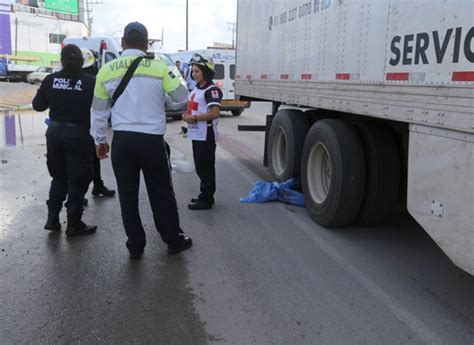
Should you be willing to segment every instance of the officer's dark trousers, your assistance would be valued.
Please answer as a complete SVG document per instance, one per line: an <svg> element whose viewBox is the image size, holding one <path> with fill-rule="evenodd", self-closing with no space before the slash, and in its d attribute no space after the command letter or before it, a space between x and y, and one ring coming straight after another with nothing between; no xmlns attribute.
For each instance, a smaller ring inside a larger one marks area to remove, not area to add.
<svg viewBox="0 0 474 345"><path fill-rule="evenodd" d="M127 249L142 249L146 244L146 237L139 213L139 197L140 170L143 173L156 228L160 234L163 241L168 244L176 243L179 239L180 227L176 201L171 180L170 167L164 144L163 136L123 131L115 131L112 144L112 165L116 177L123 222L128 239L127 244Z"/></svg>
<svg viewBox="0 0 474 345"><path fill-rule="evenodd" d="M193 140L192 143L194 160L196 171L201 181L200 186L200 193L198 198L206 202L214 203L214 194L216 190L215 158L216 146L213 128L208 126L207 135L207 141L201 141Z"/></svg>
<svg viewBox="0 0 474 345"><path fill-rule="evenodd" d="M49 195L49 199L47 202L49 212L54 213L59 213L66 198L68 199L66 205L68 216L78 216L82 214L83 200L85 194L92 177L92 158L90 152L91 139L88 128L77 126L69 126L59 123L52 123L48 128L46 133L47 149L47 166L52 179Z"/></svg>

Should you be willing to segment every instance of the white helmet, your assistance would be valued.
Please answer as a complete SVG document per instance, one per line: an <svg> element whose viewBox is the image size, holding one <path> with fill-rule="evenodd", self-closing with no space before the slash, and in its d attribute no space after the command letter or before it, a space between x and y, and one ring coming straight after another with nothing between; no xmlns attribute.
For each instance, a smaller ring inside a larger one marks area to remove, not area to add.
<svg viewBox="0 0 474 345"><path fill-rule="evenodd" d="M189 65L193 65L193 64L202 66L206 68L207 68L213 72L215 72L215 65L213 60L205 54L196 54L198 53L194 54L189 62Z"/></svg>
<svg viewBox="0 0 474 345"><path fill-rule="evenodd" d="M93 52L89 49L85 48L81 48L81 49L83 56L84 62L82 67L83 69L86 68L91 67L95 62L95 58Z"/></svg>

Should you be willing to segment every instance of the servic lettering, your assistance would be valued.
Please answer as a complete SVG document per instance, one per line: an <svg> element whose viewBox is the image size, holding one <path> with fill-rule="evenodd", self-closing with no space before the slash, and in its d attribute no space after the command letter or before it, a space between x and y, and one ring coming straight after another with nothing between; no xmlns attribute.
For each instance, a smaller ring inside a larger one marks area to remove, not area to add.
<svg viewBox="0 0 474 345"><path fill-rule="evenodd" d="M391 44L391 51L393 55L389 61L390 65L395 66L400 64L407 65L429 64L435 61L439 64L447 61L449 55L453 56L452 57L451 63L459 63L461 53L469 62L474 63L474 26L467 30L461 26L457 28L451 28L447 29L444 35L438 31L434 31L430 33L424 32L393 37ZM452 54L447 54L449 50Z"/></svg>

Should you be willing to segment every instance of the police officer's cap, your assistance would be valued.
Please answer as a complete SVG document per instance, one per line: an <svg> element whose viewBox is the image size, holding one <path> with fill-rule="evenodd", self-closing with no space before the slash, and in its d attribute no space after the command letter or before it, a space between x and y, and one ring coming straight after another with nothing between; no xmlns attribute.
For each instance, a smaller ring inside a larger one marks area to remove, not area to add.
<svg viewBox="0 0 474 345"><path fill-rule="evenodd" d="M127 25L124 30L123 38L133 40L144 41L148 40L148 33L146 27L142 24L138 22L132 22Z"/></svg>

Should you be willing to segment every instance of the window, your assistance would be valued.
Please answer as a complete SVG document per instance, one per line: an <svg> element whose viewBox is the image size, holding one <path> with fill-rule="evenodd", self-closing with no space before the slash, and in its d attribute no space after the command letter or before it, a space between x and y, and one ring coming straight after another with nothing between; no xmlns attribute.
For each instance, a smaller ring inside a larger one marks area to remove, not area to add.
<svg viewBox="0 0 474 345"><path fill-rule="evenodd" d="M61 44L66 37L66 35L54 34L50 33L49 35L49 39L50 43L55 44Z"/></svg>
<svg viewBox="0 0 474 345"><path fill-rule="evenodd" d="M157 56L160 61L164 62L167 66L172 67L176 66L175 65L169 54L158 53Z"/></svg>
<svg viewBox="0 0 474 345"><path fill-rule="evenodd" d="M224 65L222 64L215 64L215 75L213 79L220 80L224 79L225 75L224 69Z"/></svg>
<svg viewBox="0 0 474 345"><path fill-rule="evenodd" d="M106 52L105 55L105 63L109 63L108 62L113 60L117 58L117 57L114 53L110 52Z"/></svg>
<svg viewBox="0 0 474 345"><path fill-rule="evenodd" d="M230 79L233 80L235 79L235 64L230 64Z"/></svg>

